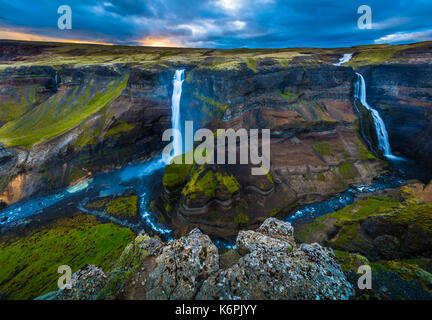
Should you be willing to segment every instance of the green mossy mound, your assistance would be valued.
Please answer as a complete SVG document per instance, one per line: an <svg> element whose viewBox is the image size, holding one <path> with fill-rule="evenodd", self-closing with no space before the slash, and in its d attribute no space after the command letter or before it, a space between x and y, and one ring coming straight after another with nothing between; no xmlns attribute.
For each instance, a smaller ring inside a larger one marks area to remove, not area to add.
<svg viewBox="0 0 432 320"><path fill-rule="evenodd" d="M31 299L57 289L57 282L60 276L56 271L61 264L70 266L73 273L87 264L99 265L107 272L110 268L111 263L117 260L126 245L134 239L135 235L130 229L118 226L111 223L99 223L95 217L86 215L78 215L68 218L62 218L49 225L18 238L3 239L0 245L0 291L4 292L9 299Z"/></svg>
<svg viewBox="0 0 432 320"><path fill-rule="evenodd" d="M136 217L138 210L138 200L139 200L137 195L132 195L130 196L124 196L116 198L110 201L106 205L106 212L112 216L121 217Z"/></svg>
<svg viewBox="0 0 432 320"><path fill-rule="evenodd" d="M114 217L119 218L135 218L138 213L138 205L139 197L136 195L123 195L115 198L111 197L106 197L102 198L89 202L86 206L87 209L93 209L99 211L104 211L108 214Z"/></svg>
<svg viewBox="0 0 432 320"><path fill-rule="evenodd" d="M224 172L214 171L214 167L210 167L203 165L192 173L189 180L183 189L181 193L185 196L193 199L199 194L204 194L208 198L214 198L219 191L224 192L228 192L229 194L233 194L240 190L240 185L234 176Z"/></svg>
<svg viewBox="0 0 432 320"><path fill-rule="evenodd" d="M296 230L296 237L303 242L309 242L318 241L340 250L356 251L373 258L389 256L405 258L416 257L431 257L432 253L431 247L432 229L432 204L419 201L414 198L401 199L397 197L376 196L364 199L333 213L322 216L307 224L298 226ZM389 240L393 242L393 247L390 247ZM399 193L403 193L404 187Z"/></svg>
<svg viewBox="0 0 432 320"><path fill-rule="evenodd" d="M432 274L421 267L416 260L398 261L392 260L371 262L365 257L359 254L335 250L334 253L343 271L356 290L356 294L355 299L400 299L405 300L428 299L432 299ZM361 265L369 265L372 272L372 289L359 289L357 282L359 278L362 274L357 273L358 269Z"/></svg>
<svg viewBox="0 0 432 320"><path fill-rule="evenodd" d="M39 105L15 120L9 122L0 129L1 143L2 141L6 147L19 146L30 148L35 144L39 142L47 141L59 135L76 126L91 115L97 112L115 100L122 92L127 87L128 75L122 78L99 82L91 81L79 87L72 88L66 91L60 91Z"/></svg>

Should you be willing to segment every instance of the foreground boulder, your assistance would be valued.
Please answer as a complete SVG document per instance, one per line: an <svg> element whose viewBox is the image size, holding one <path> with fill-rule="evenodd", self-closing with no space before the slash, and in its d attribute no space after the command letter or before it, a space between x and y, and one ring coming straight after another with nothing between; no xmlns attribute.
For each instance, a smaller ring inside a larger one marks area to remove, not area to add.
<svg viewBox="0 0 432 320"><path fill-rule="evenodd" d="M106 275L99 269L93 266L87 266L73 275L72 288L63 290L42 298L68 299L170 299L297 299L301 300L312 299L347 299L354 295L354 290L337 263L332 250L321 247L318 243L297 245L294 240L294 230L290 224L270 217L255 231L241 231L238 235L236 243L237 250L229 252L230 257L229 262L219 263L220 258L218 250L209 237L197 229L192 230L188 235L169 242L162 247L160 240L141 235L127 247L112 271Z"/></svg>
<svg viewBox="0 0 432 320"><path fill-rule="evenodd" d="M237 240L237 246L240 252L250 251L239 260L237 264L225 270L220 270L205 281L196 298L201 299L297 299L301 300L318 299L348 299L354 292L351 286L347 281L331 250L322 247L318 244L303 244L296 248L293 238L293 230L290 224L269 217L257 231L240 231Z"/></svg>

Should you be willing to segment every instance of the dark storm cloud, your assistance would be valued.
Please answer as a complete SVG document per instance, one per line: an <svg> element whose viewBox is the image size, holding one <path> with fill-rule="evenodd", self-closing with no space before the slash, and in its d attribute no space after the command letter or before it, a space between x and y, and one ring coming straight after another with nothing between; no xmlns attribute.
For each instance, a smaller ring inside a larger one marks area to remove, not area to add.
<svg viewBox="0 0 432 320"><path fill-rule="evenodd" d="M146 1L128 0L108 0L104 1L88 0L61 1L55 0L29 1L31 0L11 1L0 0L0 39L2 28L42 36L66 39L77 39L129 44L143 43L142 39L153 38L164 38L168 41L186 46L227 48L236 47L277 47L300 46L344 46L382 42L409 42L420 40L432 39L432 28L431 24L432 4L430 0L386 0L382 1L332 0L323 0L319 1L305 0L280 1L274 0L150 0ZM63 4L68 4L72 7L73 30L57 30L57 8ZM373 30L360 30L357 26L358 15L357 8L365 3L372 8Z"/></svg>

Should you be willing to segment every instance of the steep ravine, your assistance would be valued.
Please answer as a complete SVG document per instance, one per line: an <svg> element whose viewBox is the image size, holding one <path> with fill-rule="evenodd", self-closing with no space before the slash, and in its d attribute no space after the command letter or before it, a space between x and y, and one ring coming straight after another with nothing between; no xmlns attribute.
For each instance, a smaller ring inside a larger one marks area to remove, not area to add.
<svg viewBox="0 0 432 320"><path fill-rule="evenodd" d="M366 83L368 100L371 105L375 106L383 118L389 133L390 142L394 151L406 157L417 160L431 171L432 165L430 156L432 149L432 66L426 63L414 64L390 63L385 65L367 66L360 67L356 69L364 76Z"/></svg>

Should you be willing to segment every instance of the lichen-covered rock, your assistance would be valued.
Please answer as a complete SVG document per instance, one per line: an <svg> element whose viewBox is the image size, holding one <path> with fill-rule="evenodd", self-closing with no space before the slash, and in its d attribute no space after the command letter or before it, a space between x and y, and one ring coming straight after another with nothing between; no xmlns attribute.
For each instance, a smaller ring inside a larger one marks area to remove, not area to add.
<svg viewBox="0 0 432 320"><path fill-rule="evenodd" d="M254 231L249 230L247 231L240 231L238 235L236 244L238 252L242 255L255 251L267 251L271 250L273 251L290 252L293 248L291 243L287 241L282 240L273 238Z"/></svg>
<svg viewBox="0 0 432 320"><path fill-rule="evenodd" d="M145 299L193 299L204 280L211 274L215 272L219 269L219 258L217 249L208 236L203 234L199 229L194 229L185 237L171 241L162 249L162 253L155 259L155 265L141 285L145 288Z"/></svg>
<svg viewBox="0 0 432 320"><path fill-rule="evenodd" d="M163 243L159 238L155 237L150 238L147 234L140 234L135 238L133 242L129 243L121 255L117 263L118 267L129 269L140 265L144 259L150 255L155 255L159 254L162 247Z"/></svg>
<svg viewBox="0 0 432 320"><path fill-rule="evenodd" d="M96 299L97 295L102 289L106 285L107 279L106 275L100 267L93 265L86 265L73 274L71 278L71 288L66 287L58 291L57 290L56 299L61 300L92 300Z"/></svg>
<svg viewBox="0 0 432 320"><path fill-rule="evenodd" d="M273 234L277 239L258 232L240 232L237 239L237 247L250 252L240 259L237 264L226 270L220 270L204 282L196 297L198 299L348 299L354 294L354 290L347 280L336 260L332 250L324 248L317 244L303 244L298 248L293 248L292 227L287 223L268 219L259 230L268 234ZM285 230L282 232L274 232L274 226L279 226L278 230Z"/></svg>
<svg viewBox="0 0 432 320"><path fill-rule="evenodd" d="M220 254L219 259L220 268L222 269L226 269L232 266L237 263L241 256L239 255L238 251L235 250L231 248L232 249L230 249L222 254Z"/></svg>
<svg viewBox="0 0 432 320"><path fill-rule="evenodd" d="M275 218L267 218L264 222L256 231L273 238L278 239L285 241L292 242L293 247L296 244L293 240L294 236L294 229L290 223L284 222Z"/></svg>

